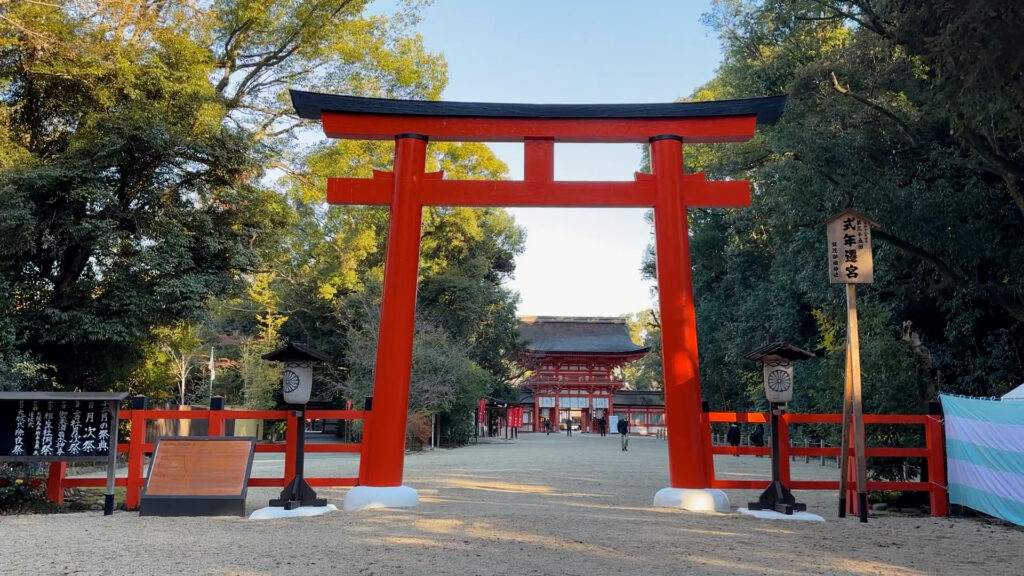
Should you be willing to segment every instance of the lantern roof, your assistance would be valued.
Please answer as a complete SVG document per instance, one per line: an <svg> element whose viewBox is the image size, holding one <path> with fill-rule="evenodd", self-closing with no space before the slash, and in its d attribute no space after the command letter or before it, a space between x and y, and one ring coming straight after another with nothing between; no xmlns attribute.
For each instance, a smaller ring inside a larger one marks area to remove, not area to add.
<svg viewBox="0 0 1024 576"><path fill-rule="evenodd" d="M263 360L285 362L293 362L297 361L302 362L314 361L327 362L331 360L327 354L308 345L290 342L284 346L262 356Z"/></svg>
<svg viewBox="0 0 1024 576"><path fill-rule="evenodd" d="M750 352L743 357L752 361L768 361L784 359L790 361L804 360L812 358L816 356L815 354L785 342L776 342L765 345Z"/></svg>

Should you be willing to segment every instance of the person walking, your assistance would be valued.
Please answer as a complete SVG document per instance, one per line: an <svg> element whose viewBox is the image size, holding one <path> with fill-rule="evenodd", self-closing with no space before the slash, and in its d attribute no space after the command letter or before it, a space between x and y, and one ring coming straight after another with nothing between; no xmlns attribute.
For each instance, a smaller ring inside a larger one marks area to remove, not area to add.
<svg viewBox="0 0 1024 576"><path fill-rule="evenodd" d="M628 421L624 416L618 420L617 426L617 430L621 437L621 451L628 451L628 440L629 426Z"/></svg>
<svg viewBox="0 0 1024 576"><path fill-rule="evenodd" d="M741 432L738 424L734 422L729 427L727 433L727 441L729 445L735 448L738 448L740 442L741 436ZM733 456L739 457L738 450Z"/></svg>
<svg viewBox="0 0 1024 576"><path fill-rule="evenodd" d="M606 430L607 426L606 421L604 416L598 419L598 427L600 436L603 437L606 435Z"/></svg>
<svg viewBox="0 0 1024 576"><path fill-rule="evenodd" d="M572 420L571 416L566 418L566 424L567 436L570 437L572 436Z"/></svg>

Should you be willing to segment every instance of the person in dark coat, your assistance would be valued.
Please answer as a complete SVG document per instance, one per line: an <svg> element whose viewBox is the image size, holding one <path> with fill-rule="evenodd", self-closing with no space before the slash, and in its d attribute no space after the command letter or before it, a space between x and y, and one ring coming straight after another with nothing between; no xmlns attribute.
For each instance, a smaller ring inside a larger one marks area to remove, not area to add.
<svg viewBox="0 0 1024 576"><path fill-rule="evenodd" d="M617 425L617 430L621 437L621 451L628 451L628 441L629 425L628 420L624 417L619 418Z"/></svg>
<svg viewBox="0 0 1024 576"><path fill-rule="evenodd" d="M740 442L741 436L741 432L739 427L737 423L732 423L728 429L727 434L727 441L731 447L738 447ZM739 456L738 451L734 456Z"/></svg>
<svg viewBox="0 0 1024 576"><path fill-rule="evenodd" d="M606 430L607 426L605 418L601 417L597 422L600 435L603 438L606 434Z"/></svg>
<svg viewBox="0 0 1024 576"><path fill-rule="evenodd" d="M764 446L764 438L765 430L763 424L759 423L755 428L755 429L750 435L750 439L751 445L756 447L760 447ZM756 457L762 457L762 454L757 454Z"/></svg>

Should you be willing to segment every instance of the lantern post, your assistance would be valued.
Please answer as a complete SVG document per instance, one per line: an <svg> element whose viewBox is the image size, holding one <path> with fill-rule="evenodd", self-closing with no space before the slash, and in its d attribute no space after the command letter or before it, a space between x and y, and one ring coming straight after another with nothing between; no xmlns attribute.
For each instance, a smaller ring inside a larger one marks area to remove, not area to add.
<svg viewBox="0 0 1024 576"><path fill-rule="evenodd" d="M304 457L306 406L310 398L312 385L312 368L314 363L330 361L326 354L309 346L296 343L290 343L263 356L263 360L283 362L282 382L284 402L297 406L292 415L297 419L296 455L292 480L283 488L279 498L270 500L269 507L282 507L286 510L292 510L303 506L326 507L326 500L318 498L314 490L304 479Z"/></svg>
<svg viewBox="0 0 1024 576"><path fill-rule="evenodd" d="M749 360L763 362L764 389L770 408L772 475L772 482L760 495L758 501L748 503L748 510L770 510L788 515L806 510L806 505L797 502L791 492L781 481L780 468L780 440L779 427L788 402L791 400L793 391L793 361L814 357L814 354L786 343L773 343L753 351L745 356Z"/></svg>

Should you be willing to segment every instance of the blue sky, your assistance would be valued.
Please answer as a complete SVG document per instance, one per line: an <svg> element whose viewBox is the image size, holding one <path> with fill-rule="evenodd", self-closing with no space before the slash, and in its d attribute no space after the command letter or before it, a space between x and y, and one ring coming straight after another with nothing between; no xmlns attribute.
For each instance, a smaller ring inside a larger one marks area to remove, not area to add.
<svg viewBox="0 0 1024 576"><path fill-rule="evenodd" d="M424 13L418 28L429 51L446 56L449 81L442 99L456 101L547 103L628 103L669 102L688 95L711 79L721 58L716 35L700 23L700 15L710 10L710 0L647 0L635 3L598 0L436 0ZM615 316L650 308L649 283L642 281L639 270L651 233L642 210L585 209L510 209L519 224L527 229L527 251L517 259L516 279L509 286L521 294L520 315ZM640 164L640 152L636 145L555 145L555 178L559 180L630 180ZM491 147L509 165L511 178L522 178L522 145L500 144Z"/></svg>

